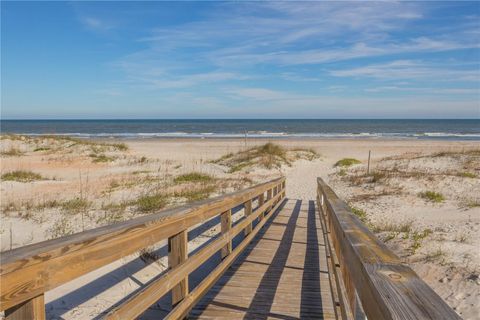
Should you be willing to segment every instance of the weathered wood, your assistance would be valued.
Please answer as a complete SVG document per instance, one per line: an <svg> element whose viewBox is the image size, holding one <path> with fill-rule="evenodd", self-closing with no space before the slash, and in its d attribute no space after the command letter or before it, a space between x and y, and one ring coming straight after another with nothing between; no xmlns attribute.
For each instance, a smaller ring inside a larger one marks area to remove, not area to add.
<svg viewBox="0 0 480 320"><path fill-rule="evenodd" d="M228 243L248 225L254 219L268 208L269 203L265 203L262 207L258 208L252 215L237 224L206 247L188 258L184 263L180 264L165 274L154 280L137 292L131 297L111 311L106 318L110 320L115 319L132 319L138 317L145 310L173 288L179 282L198 267L209 258Z"/></svg>
<svg viewBox="0 0 480 320"><path fill-rule="evenodd" d="M248 200L248 201L244 203L244 214L247 219L252 213L252 200ZM249 223L245 229L245 235L248 235L252 230L252 223Z"/></svg>
<svg viewBox="0 0 480 320"><path fill-rule="evenodd" d="M45 320L45 313L44 294L36 297L9 309L5 310L5 320L26 320L30 319L35 320Z"/></svg>
<svg viewBox="0 0 480 320"><path fill-rule="evenodd" d="M230 255L225 258L198 286L181 302L171 311L165 319L179 319L185 317L191 309L204 295L213 285L219 278L223 274L224 270L228 268L243 251L246 247L248 245L275 210L281 203L280 201L267 215L266 218L259 222L255 227L233 251Z"/></svg>
<svg viewBox="0 0 480 320"><path fill-rule="evenodd" d="M262 237L248 245L245 256L238 259L195 306L188 315L188 319L227 319L231 320L242 319L335 319L334 307L330 291L321 225L313 206L306 201L287 200L280 206L263 227Z"/></svg>
<svg viewBox="0 0 480 320"><path fill-rule="evenodd" d="M226 233L231 229L232 225L232 223L231 210L227 210L221 214L221 234L225 234ZM231 253L232 249L232 241L230 240L221 250L221 255L222 259L223 259Z"/></svg>
<svg viewBox="0 0 480 320"><path fill-rule="evenodd" d="M201 201L185 206L115 224L52 240L42 242L5 252L0 255L0 285L1 289L0 306L0 311L7 309L33 298L64 283L123 257L163 240L206 220L256 197L262 193L283 181L282 177L245 190L207 200Z"/></svg>
<svg viewBox="0 0 480 320"><path fill-rule="evenodd" d="M371 319L461 319L426 283L422 281L410 267L406 265L391 251L373 235L351 211L345 202L340 200L334 192L325 183L322 179L318 177L318 187L324 198L333 245L342 270L352 276L347 277L346 289L352 297L357 292L366 316Z"/></svg>
<svg viewBox="0 0 480 320"><path fill-rule="evenodd" d="M265 194L263 193L258 196L258 206L262 206L265 202ZM263 219L264 218L264 214L263 213L259 216L259 220Z"/></svg>
<svg viewBox="0 0 480 320"><path fill-rule="evenodd" d="M188 258L188 240L187 231L183 231L178 234L168 239L168 257L169 269L174 268L179 265L185 262ZM188 293L188 274L172 289L172 305L174 306L182 300Z"/></svg>

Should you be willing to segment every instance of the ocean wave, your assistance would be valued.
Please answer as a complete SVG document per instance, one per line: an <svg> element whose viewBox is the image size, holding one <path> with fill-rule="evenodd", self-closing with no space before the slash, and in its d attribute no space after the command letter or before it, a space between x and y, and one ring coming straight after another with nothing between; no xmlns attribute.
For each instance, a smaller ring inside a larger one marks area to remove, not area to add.
<svg viewBox="0 0 480 320"><path fill-rule="evenodd" d="M161 138L244 138L245 136L249 138L415 138L419 139L436 138L451 138L480 140L480 132L476 133L460 133L438 132L410 133L403 133L381 132L374 133L368 132L336 133L325 133L321 132L299 133L278 132L260 131L249 131L244 133L236 132L231 133L213 132L167 132L133 133L124 132L112 133L81 133L77 132L51 133L26 133L22 135L31 136L40 136L44 135L59 136L68 136L82 138L113 138L136 139Z"/></svg>

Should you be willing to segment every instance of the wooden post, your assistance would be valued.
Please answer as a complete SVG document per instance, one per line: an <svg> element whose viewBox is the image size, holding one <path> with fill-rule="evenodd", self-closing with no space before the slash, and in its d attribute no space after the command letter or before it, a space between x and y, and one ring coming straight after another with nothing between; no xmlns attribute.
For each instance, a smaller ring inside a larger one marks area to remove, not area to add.
<svg viewBox="0 0 480 320"><path fill-rule="evenodd" d="M5 310L5 320L25 320L29 319L36 320L45 320L46 316L45 315L45 311L44 296L43 294L31 299L26 301L20 304L9 309Z"/></svg>
<svg viewBox="0 0 480 320"><path fill-rule="evenodd" d="M221 214L221 233L223 234L227 232L231 229L232 224L231 215L231 209L226 211ZM230 240L227 245L224 246L221 250L221 256L222 260L232 252L232 241Z"/></svg>
<svg viewBox="0 0 480 320"><path fill-rule="evenodd" d="M251 199L244 203L244 207L245 213L244 211L245 217L248 217L252 212L252 201ZM249 223L245 229L245 233L244 231L245 236L246 236L251 233L252 229L252 223Z"/></svg>
<svg viewBox="0 0 480 320"><path fill-rule="evenodd" d="M369 150L368 158L367 171L367 175L369 175L370 171L370 162L371 154L371 150Z"/></svg>
<svg viewBox="0 0 480 320"><path fill-rule="evenodd" d="M187 260L188 256L188 242L187 231L185 230L168 239L169 251L168 261L169 263L169 267L172 268L182 263ZM172 305L174 306L184 299L188 292L188 275L172 289Z"/></svg>
<svg viewBox="0 0 480 320"><path fill-rule="evenodd" d="M260 196L259 194L258 201L258 206L261 207L265 202L265 196L263 192ZM265 212L263 212L263 213L259 215L259 220L262 220L264 218L265 214Z"/></svg>

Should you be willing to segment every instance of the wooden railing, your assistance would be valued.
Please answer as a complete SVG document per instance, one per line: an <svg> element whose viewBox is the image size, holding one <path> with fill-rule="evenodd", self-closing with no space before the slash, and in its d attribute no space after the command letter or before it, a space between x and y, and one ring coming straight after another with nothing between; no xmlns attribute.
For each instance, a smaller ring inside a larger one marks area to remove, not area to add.
<svg viewBox="0 0 480 320"><path fill-rule="evenodd" d="M131 319L137 317L168 292L172 290L172 302L174 306L167 319L178 319L184 317L194 305L241 253L280 204L285 195L285 178L282 177L245 190L158 213L52 240L46 241L1 253L0 278L0 311L5 311L6 319L45 319L44 293L89 272L162 241L168 239L169 259L169 270L143 287L109 313L105 318L112 319ZM189 256L187 237L188 230L196 225L219 215L221 219L221 234L212 242ZM210 257L220 251L223 259L220 264L189 293L188 276ZM232 209L244 205L245 217L233 226L231 218ZM236 247L232 249L232 239L241 232L245 234L243 239ZM258 198L258 206L252 211L252 202Z"/></svg>
<svg viewBox="0 0 480 320"><path fill-rule="evenodd" d="M347 204L338 198L331 188L320 178L318 178L317 200L327 245L327 253L329 257L329 272L333 276L332 291L337 307L337 316L342 319L376 319L461 319L409 266L405 264L381 242L368 229L351 211Z"/></svg>

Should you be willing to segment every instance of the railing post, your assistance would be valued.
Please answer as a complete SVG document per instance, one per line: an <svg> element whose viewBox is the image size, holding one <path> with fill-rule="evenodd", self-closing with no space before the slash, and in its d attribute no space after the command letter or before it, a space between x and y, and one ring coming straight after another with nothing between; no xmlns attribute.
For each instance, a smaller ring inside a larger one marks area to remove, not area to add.
<svg viewBox="0 0 480 320"><path fill-rule="evenodd" d="M187 231L185 230L169 238L168 241L169 256L168 257L169 267L172 268L182 263L187 260L188 256L188 242ZM172 290L172 305L174 306L184 299L188 292L188 276L181 280Z"/></svg>
<svg viewBox="0 0 480 320"><path fill-rule="evenodd" d="M251 199L244 203L244 213L245 217L248 217L252 212L252 201ZM245 229L244 233L245 235L246 236L251 233L252 229L252 223L249 223Z"/></svg>
<svg viewBox="0 0 480 320"><path fill-rule="evenodd" d="M29 319L36 320L45 320L46 316L45 315L45 311L44 296L43 294L36 297L26 301L16 306L9 309L5 310L5 320L25 320Z"/></svg>
<svg viewBox="0 0 480 320"><path fill-rule="evenodd" d="M263 193L258 196L258 206L261 207L265 202L265 197L264 193ZM259 221L263 219L265 215L265 211L259 215Z"/></svg>
<svg viewBox="0 0 480 320"><path fill-rule="evenodd" d="M224 234L228 232L231 228L232 224L231 213L231 209L226 211L221 214L221 234ZM223 259L227 256L232 252L232 241L230 240L221 250L221 258Z"/></svg>
<svg viewBox="0 0 480 320"><path fill-rule="evenodd" d="M267 202L271 200L272 199L272 195L273 189L268 189L267 192ZM269 206L268 208L270 208L266 211L268 211L274 206L270 205Z"/></svg>

